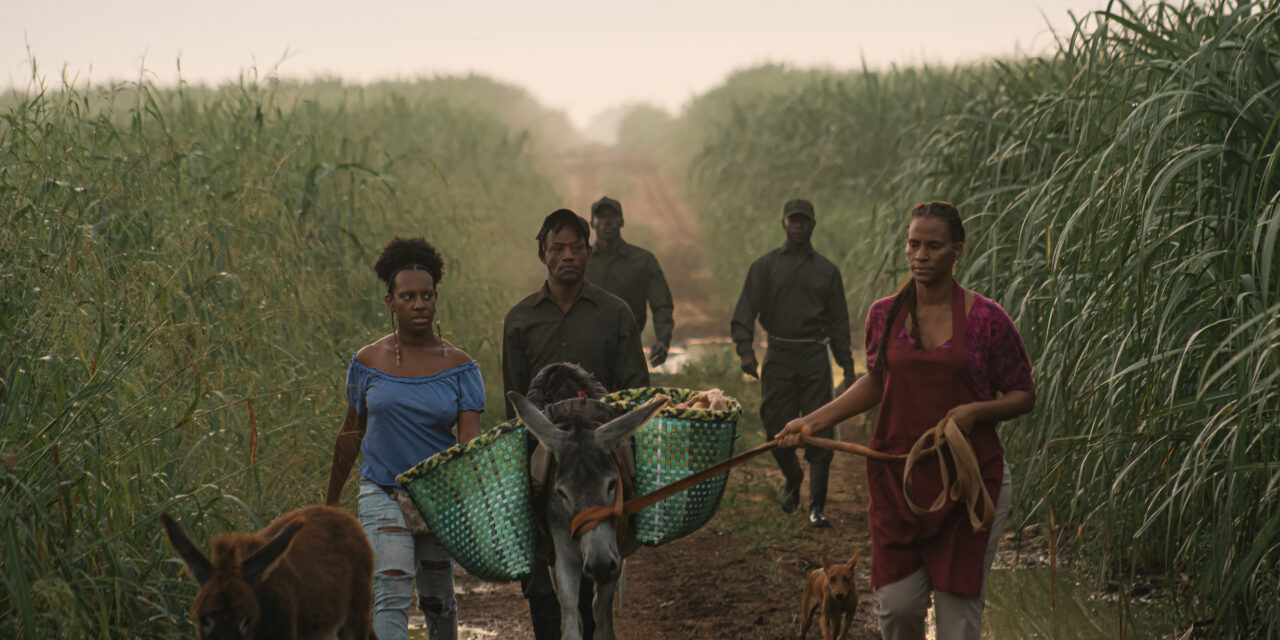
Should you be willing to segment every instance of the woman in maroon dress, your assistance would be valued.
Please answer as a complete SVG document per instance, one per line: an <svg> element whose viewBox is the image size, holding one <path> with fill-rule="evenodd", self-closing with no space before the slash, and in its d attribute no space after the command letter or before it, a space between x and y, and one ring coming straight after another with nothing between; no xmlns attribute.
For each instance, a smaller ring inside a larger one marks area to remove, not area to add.
<svg viewBox="0 0 1280 640"><path fill-rule="evenodd" d="M895 296L877 301L867 315L866 340L869 375L861 377L848 391L813 413L792 421L777 436L782 446L797 446L802 435L811 435L880 404L881 409L871 447L887 453L906 454L921 435L944 418L950 418L970 437L985 486L996 504L990 531L975 531L963 507L950 502L940 511L923 515L913 514L903 493L903 463L868 460L869 518L872 537L872 586L880 600L876 610L885 639L924 639L924 616L933 595L939 640L979 638L986 577L1008 509L1010 482L996 423L1029 413L1036 404L1029 360L1012 321L998 304L959 285L952 276L954 266L963 254L965 233L958 211L950 203L934 202L914 207L907 232L907 257L912 277ZM942 487L937 465L921 464L912 469L912 500L918 505L931 505Z"/></svg>

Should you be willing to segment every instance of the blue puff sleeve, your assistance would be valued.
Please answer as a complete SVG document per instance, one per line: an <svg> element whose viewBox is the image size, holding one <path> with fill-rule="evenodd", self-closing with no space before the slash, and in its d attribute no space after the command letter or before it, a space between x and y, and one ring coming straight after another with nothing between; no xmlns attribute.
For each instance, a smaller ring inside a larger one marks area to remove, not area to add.
<svg viewBox="0 0 1280 640"><path fill-rule="evenodd" d="M368 372L366 368L357 362L353 356L348 370L346 384L346 394L349 405L355 409L358 415L363 415L367 414L366 391L368 380Z"/></svg>
<svg viewBox="0 0 1280 640"><path fill-rule="evenodd" d="M462 373L459 378L459 388L458 411L469 411L484 412L486 404L484 385L478 366L473 361Z"/></svg>

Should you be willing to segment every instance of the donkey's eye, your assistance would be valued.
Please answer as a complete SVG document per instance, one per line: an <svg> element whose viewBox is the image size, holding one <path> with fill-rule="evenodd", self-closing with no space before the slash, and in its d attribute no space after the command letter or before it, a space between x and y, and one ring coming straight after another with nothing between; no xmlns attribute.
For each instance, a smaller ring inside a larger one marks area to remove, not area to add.
<svg viewBox="0 0 1280 640"><path fill-rule="evenodd" d="M570 500L569 494L565 488L561 487L557 487L556 491L559 498L560 499L567 502Z"/></svg>
<svg viewBox="0 0 1280 640"><path fill-rule="evenodd" d="M248 629L249 625L249 620L246 618L241 618L239 625L239 631L242 635L246 633Z"/></svg>

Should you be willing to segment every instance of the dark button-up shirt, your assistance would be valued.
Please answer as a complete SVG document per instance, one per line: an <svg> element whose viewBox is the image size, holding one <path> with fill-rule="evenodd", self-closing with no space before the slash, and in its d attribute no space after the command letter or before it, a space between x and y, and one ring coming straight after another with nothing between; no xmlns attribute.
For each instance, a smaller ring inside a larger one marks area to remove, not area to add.
<svg viewBox="0 0 1280 640"><path fill-rule="evenodd" d="M566 313L550 296L546 282L541 289L518 303L509 311L504 320L502 362L504 393L513 390L526 395L533 377L546 365L558 362L577 363L591 373L610 391L649 386L650 380L638 329L630 309L623 300L588 282L584 282L581 294ZM515 417L510 400L506 402L508 418Z"/></svg>
<svg viewBox="0 0 1280 640"><path fill-rule="evenodd" d="M802 258L785 245L762 256L751 265L731 321L731 335L740 356L753 352L754 327L757 316L768 335L784 344L786 340L818 341L828 339L836 363L849 372L853 370L849 317L841 275L835 265L814 251Z"/></svg>
<svg viewBox="0 0 1280 640"><path fill-rule="evenodd" d="M646 305L652 310L655 336L661 343L670 344L673 328L673 298L662 270L656 258L651 252L620 240L620 247L614 255L606 256L599 252L593 253L587 265L586 276L589 281L622 299L631 309L639 329L643 331L647 320Z"/></svg>

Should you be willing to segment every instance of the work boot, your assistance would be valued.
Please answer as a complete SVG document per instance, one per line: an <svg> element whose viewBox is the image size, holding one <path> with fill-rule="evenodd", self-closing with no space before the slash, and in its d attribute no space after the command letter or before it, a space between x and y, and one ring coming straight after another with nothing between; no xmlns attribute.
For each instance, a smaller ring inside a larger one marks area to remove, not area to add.
<svg viewBox="0 0 1280 640"><path fill-rule="evenodd" d="M810 508L809 519L810 525L816 528L827 528L831 526L830 522L823 513L822 507L814 505Z"/></svg>
<svg viewBox="0 0 1280 640"><path fill-rule="evenodd" d="M801 481L799 480L794 481L788 480L781 491L780 498L780 508L785 513L790 513L794 511L798 505L800 497L799 493Z"/></svg>

